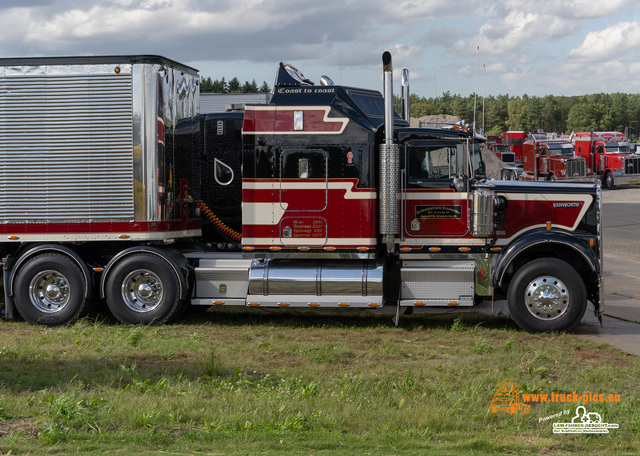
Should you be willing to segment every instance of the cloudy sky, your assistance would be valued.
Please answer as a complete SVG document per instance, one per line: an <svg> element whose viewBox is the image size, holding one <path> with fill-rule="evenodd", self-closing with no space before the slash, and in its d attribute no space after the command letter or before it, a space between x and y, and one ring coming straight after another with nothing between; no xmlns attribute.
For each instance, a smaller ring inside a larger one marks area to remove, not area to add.
<svg viewBox="0 0 640 456"><path fill-rule="evenodd" d="M640 93L640 1L633 0L294 0L0 0L0 57L121 54L158 54L198 68L201 75L218 79L222 77L273 84L277 62L286 61L299 68L307 78L316 81L325 73L337 83L381 90L381 55L384 50L392 51L395 69L406 67L411 71L411 92L428 98L446 92L465 95L472 94L477 86L478 95L572 95L603 92Z"/></svg>

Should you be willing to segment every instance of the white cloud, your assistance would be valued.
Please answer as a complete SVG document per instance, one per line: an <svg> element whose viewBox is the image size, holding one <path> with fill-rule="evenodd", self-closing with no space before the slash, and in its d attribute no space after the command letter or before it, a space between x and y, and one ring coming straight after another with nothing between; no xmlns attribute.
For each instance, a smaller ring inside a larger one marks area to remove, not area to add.
<svg viewBox="0 0 640 456"><path fill-rule="evenodd" d="M585 62L594 62L615 59L636 48L640 43L640 23L637 19L631 22L621 22L602 30L598 31L589 32L581 45L569 53L570 57Z"/></svg>

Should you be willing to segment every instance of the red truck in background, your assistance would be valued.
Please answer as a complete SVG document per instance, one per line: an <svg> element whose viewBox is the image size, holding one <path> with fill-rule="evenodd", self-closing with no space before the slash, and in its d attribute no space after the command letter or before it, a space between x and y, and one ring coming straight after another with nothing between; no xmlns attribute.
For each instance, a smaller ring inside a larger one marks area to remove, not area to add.
<svg viewBox="0 0 640 456"><path fill-rule="evenodd" d="M620 132L581 132L574 135L575 156L585 158L587 165L587 176L595 176L602 181L604 187L612 189L617 185L634 184L640 182L640 156L631 153L630 144L625 135Z"/></svg>
<svg viewBox="0 0 640 456"><path fill-rule="evenodd" d="M515 154L510 150L508 145L503 143L502 136L494 135L488 135L487 138L487 148L493 152L501 161L509 165L515 165Z"/></svg>
<svg viewBox="0 0 640 456"><path fill-rule="evenodd" d="M502 143L507 145L510 151L514 153L515 157L514 163L521 166L523 162L523 146L524 142L530 134L524 131L508 131L503 134L503 139Z"/></svg>
<svg viewBox="0 0 640 456"><path fill-rule="evenodd" d="M532 135L524 142L523 149L523 154L524 160L522 178L524 180L548 180L553 181L563 179L586 179L586 159L583 157L578 157L574 156L574 147L570 139L537 139L540 135Z"/></svg>

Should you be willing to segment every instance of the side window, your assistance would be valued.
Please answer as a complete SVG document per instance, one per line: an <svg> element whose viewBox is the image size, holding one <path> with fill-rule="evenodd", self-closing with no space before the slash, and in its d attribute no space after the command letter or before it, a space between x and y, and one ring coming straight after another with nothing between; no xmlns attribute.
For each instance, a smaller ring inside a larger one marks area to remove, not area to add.
<svg viewBox="0 0 640 456"><path fill-rule="evenodd" d="M411 180L438 179L449 179L454 177L457 172L457 166L456 155L457 151L455 147L429 147L418 146L407 148L407 177Z"/></svg>

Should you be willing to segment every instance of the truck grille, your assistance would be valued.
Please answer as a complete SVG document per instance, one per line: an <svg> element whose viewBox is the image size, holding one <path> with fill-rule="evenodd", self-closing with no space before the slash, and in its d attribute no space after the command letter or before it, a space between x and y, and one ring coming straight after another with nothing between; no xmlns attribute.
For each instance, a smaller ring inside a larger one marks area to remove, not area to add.
<svg viewBox="0 0 640 456"><path fill-rule="evenodd" d="M513 164L515 163L515 153L511 152L502 152L501 155L501 159L504 163Z"/></svg>
<svg viewBox="0 0 640 456"><path fill-rule="evenodd" d="M634 156L628 156L624 158L624 174L640 174L640 157Z"/></svg>
<svg viewBox="0 0 640 456"><path fill-rule="evenodd" d="M27 70L10 74L0 69L0 163L2 178L0 182L0 219L11 221L61 221L132 220L134 216L133 185L133 119L131 75L101 74L63 74L59 75L29 74Z"/></svg>
<svg viewBox="0 0 640 456"><path fill-rule="evenodd" d="M571 158L566 161L567 178L582 177L586 177L586 162L584 158Z"/></svg>

